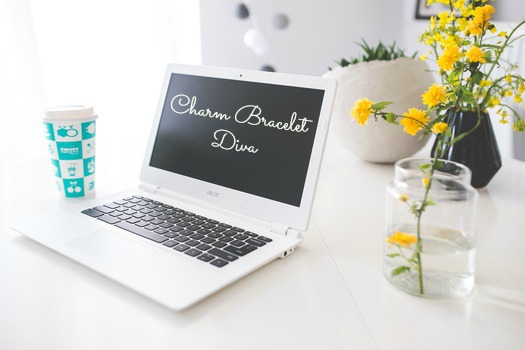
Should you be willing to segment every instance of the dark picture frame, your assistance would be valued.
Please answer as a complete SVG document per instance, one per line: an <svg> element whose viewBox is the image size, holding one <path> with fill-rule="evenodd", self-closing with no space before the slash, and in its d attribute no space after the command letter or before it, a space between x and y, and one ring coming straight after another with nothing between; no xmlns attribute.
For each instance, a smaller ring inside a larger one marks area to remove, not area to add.
<svg viewBox="0 0 525 350"><path fill-rule="evenodd" d="M427 1L428 0L417 0L416 3L416 7L415 18L418 19L427 20L431 18L433 16L437 16L438 13L441 12L449 10L449 9L446 5L438 3L434 3L427 7L426 5Z"/></svg>

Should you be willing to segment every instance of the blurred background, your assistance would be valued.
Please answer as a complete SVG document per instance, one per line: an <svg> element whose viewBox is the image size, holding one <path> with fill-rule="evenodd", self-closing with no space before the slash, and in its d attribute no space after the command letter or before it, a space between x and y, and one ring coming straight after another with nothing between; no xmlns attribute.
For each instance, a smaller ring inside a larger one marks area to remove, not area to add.
<svg viewBox="0 0 525 350"><path fill-rule="evenodd" d="M417 38L429 21L416 18L417 0L314 0L310 1L288 0L127 0L0 0L0 115L2 134L0 141L0 169L18 164L46 158L43 134L39 120L45 106L72 104L92 104L99 115L99 133L113 135L97 147L107 154L134 162L138 173L150 126L158 100L162 77L167 63L203 64L314 75L321 75L339 59L356 55L359 49L356 44L363 38L373 45L379 40L387 44L394 41L408 52L424 50ZM509 126L503 126L493 121L502 155L525 160L525 140L522 135L514 134ZM505 0L496 2L495 23L501 31L518 21L525 11L525 3L521 0ZM523 41L509 52L509 58L525 67L525 48Z"/></svg>

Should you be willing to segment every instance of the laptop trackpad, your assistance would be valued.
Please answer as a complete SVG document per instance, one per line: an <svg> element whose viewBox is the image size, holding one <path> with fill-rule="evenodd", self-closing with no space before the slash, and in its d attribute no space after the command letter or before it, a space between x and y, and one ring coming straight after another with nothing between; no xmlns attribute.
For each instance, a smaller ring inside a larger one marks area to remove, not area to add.
<svg viewBox="0 0 525 350"><path fill-rule="evenodd" d="M74 249L97 260L98 262L115 264L116 263L127 262L141 258L153 253L155 251L132 241L121 237L110 231L102 229L103 230L96 231L66 242L65 245Z"/></svg>

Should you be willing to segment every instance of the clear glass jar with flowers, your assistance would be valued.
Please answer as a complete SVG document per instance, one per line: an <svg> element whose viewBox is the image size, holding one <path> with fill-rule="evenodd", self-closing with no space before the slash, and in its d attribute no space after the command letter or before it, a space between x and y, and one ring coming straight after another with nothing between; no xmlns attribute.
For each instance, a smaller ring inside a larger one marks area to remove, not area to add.
<svg viewBox="0 0 525 350"><path fill-rule="evenodd" d="M503 59L503 52L522 36L517 33L525 20L509 31L499 31L490 20L496 9L486 0L428 0L427 5L437 2L447 5L449 9L431 18L428 26L419 39L430 48L419 58L435 62L440 81L430 86L422 96L422 102L427 106L426 110L412 108L400 115L387 111L391 102L384 101L374 102L364 97L356 101L351 111L351 115L359 125L365 125L372 116L377 120L381 118L390 123L403 126L405 132L412 136L434 134L436 138L431 159L415 161L403 160L396 164L396 177L387 192L395 201L389 200L388 219L385 246L384 264L388 279L399 287L415 294L434 297L464 296L472 289L473 283L466 283L467 287L438 289L425 287L431 285L437 268L432 265L432 252L435 252L436 239L444 239L451 247L457 244L457 239L467 239L469 254L473 251L473 215L471 209L475 205L476 197L464 180L470 179L468 167L473 173L472 184L476 187L484 187L499 168L499 153L495 147L495 139L479 139L493 135L488 113L489 109L499 117L500 123L507 124L512 120L514 131L525 132L525 122L516 108L508 103L509 99L523 107L522 95L525 91L525 79L517 72L518 66ZM401 174L408 163L420 173L406 170L413 179L405 181L397 181L398 169ZM460 211L445 209L462 200L464 205ZM447 215L435 216L438 206L446 207L442 212L451 214L447 220ZM456 160L468 166L467 168L442 159ZM459 227L453 222L470 222L466 227ZM440 250L450 256L455 255L449 248ZM473 271L469 268L465 278L473 277ZM397 209L400 203L408 216ZM468 261L473 267L473 261L469 256ZM440 259L448 259L444 254ZM451 268L443 264L445 270ZM412 180L419 177L419 181Z"/></svg>

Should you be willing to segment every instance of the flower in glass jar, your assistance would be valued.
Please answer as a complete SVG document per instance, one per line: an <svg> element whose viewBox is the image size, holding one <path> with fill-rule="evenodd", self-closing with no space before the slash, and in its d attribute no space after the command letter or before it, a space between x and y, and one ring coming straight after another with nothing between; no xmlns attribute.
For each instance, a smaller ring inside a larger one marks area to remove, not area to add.
<svg viewBox="0 0 525 350"><path fill-rule="evenodd" d="M407 247L418 242L418 240L417 236L399 231L396 231L394 234L389 237L387 237L386 241L390 244L403 246Z"/></svg>

